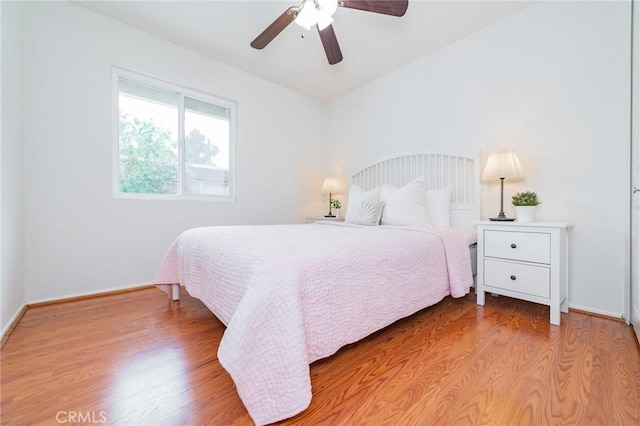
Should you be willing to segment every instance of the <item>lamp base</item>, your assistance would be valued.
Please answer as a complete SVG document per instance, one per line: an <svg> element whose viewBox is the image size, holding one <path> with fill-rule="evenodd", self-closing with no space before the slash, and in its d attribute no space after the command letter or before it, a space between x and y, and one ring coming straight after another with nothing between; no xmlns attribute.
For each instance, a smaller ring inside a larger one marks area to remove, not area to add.
<svg viewBox="0 0 640 426"><path fill-rule="evenodd" d="M505 221L509 222L511 221L515 221L515 218L510 218L503 216L498 216L500 217L490 218L488 219L491 221Z"/></svg>
<svg viewBox="0 0 640 426"><path fill-rule="evenodd" d="M335 218L336 216L332 214L328 215L326 215L323 217L330 218Z"/></svg>

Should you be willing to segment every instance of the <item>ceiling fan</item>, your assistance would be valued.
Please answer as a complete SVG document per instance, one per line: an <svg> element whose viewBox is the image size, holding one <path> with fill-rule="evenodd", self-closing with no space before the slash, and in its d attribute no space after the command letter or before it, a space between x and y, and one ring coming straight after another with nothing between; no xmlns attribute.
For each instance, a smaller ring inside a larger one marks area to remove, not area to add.
<svg viewBox="0 0 640 426"><path fill-rule="evenodd" d="M266 46L292 22L294 22L307 30L313 26L317 27L329 64L333 65L339 63L343 58L332 24L333 20L332 16L337 11L337 6L400 17L404 15L408 7L408 0L303 0L300 5L290 7L273 22L259 35L250 44L253 48L262 49Z"/></svg>

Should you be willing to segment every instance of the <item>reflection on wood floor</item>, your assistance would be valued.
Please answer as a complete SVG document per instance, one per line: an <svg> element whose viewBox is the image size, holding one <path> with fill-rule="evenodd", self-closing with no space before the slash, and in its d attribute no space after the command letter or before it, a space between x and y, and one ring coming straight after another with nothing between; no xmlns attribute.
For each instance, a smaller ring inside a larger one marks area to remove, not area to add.
<svg viewBox="0 0 640 426"><path fill-rule="evenodd" d="M309 409L283 424L414 425L463 424L512 425L521 424L640 425L640 353L632 329L620 322L576 313L563 314L561 328L548 324L548 307L502 297L488 299L486 307L477 307L473 293L462 299L449 298L311 365L313 399ZM232 380L218 363L216 352L225 327L200 302L183 292L181 302L171 304L163 293L153 287L131 292L30 308L10 336L1 353L1 422L10 425L76 423L154 425L239 425L252 423L236 392Z"/></svg>

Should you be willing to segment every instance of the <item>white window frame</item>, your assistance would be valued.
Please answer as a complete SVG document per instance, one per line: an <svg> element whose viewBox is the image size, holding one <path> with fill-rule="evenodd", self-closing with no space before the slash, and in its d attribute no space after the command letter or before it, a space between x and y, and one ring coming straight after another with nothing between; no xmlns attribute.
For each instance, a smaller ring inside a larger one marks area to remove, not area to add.
<svg viewBox="0 0 640 426"><path fill-rule="evenodd" d="M113 168L112 172L113 184L113 194L114 198L160 200L195 200L218 201L236 201L237 163L236 154L237 112L237 102L222 98L200 91L181 86L156 78L113 66L112 71L112 122L113 144ZM156 88L179 93L178 123L179 155L178 194L124 193L120 191L120 146L119 123L119 78L127 79L136 82L149 85ZM184 97L192 98L229 109L229 191L228 195L210 194L192 194L184 193L185 170L184 157L185 140L184 129Z"/></svg>

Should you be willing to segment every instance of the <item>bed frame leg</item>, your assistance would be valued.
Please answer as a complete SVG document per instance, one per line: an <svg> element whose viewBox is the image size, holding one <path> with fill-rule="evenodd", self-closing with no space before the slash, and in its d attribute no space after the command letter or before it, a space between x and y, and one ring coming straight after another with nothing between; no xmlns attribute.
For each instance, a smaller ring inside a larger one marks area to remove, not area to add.
<svg viewBox="0 0 640 426"><path fill-rule="evenodd" d="M180 284L172 284L172 300L174 301L178 301L180 298Z"/></svg>

